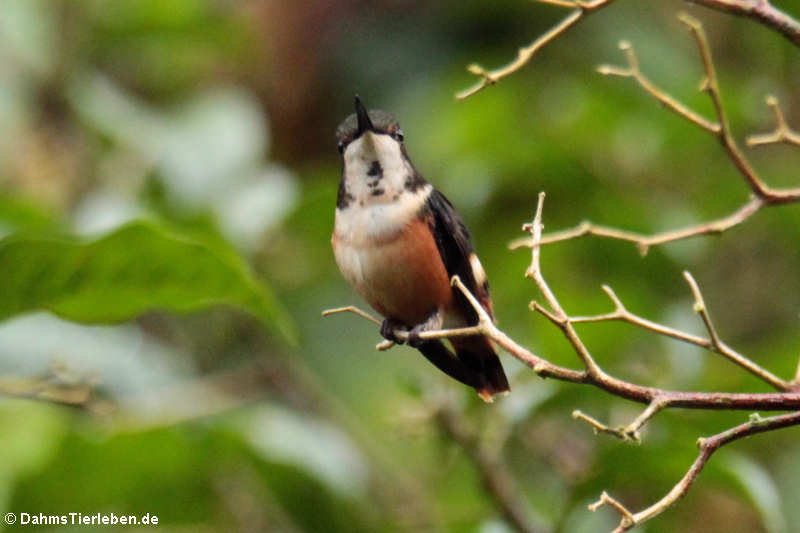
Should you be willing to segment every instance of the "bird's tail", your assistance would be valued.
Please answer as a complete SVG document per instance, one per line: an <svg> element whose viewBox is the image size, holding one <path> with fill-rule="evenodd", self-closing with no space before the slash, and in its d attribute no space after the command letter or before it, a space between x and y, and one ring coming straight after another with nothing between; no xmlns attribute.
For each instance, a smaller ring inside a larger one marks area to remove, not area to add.
<svg viewBox="0 0 800 533"><path fill-rule="evenodd" d="M484 401L491 402L496 394L509 392L510 388L499 359L490 341L485 336L469 336L471 337L456 338L451 341L455 350L455 355L440 341L436 340L428 341L420 345L419 349L428 360L449 376L467 385L474 387L479 395Z"/></svg>

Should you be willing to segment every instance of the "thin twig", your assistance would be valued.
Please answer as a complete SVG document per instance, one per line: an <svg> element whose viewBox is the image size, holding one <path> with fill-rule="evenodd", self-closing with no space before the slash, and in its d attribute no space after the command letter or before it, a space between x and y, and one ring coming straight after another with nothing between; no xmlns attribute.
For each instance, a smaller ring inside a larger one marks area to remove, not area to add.
<svg viewBox="0 0 800 533"><path fill-rule="evenodd" d="M621 521L613 533L622 533L664 512L687 493L713 454L723 446L737 440L760 433L800 425L800 411L766 418L754 416L747 422L711 437L698 439L699 454L682 479L659 501L639 512L633 513L620 503L604 493L600 501L588 508L593 511L606 504L610 505L621 514Z"/></svg>
<svg viewBox="0 0 800 533"><path fill-rule="evenodd" d="M639 430L654 416L663 409L669 406L670 401L668 397L656 397L650 402L645 410L632 422L626 426L611 427L584 413L579 410L573 411L572 417L576 419L581 420L589 424L596 433L606 433L625 441L633 442L637 444L641 443L641 436Z"/></svg>
<svg viewBox="0 0 800 533"><path fill-rule="evenodd" d="M520 48L516 58L506 65L490 71L477 64L472 64L467 67L467 71L481 78L473 87L455 94L457 99L462 100L496 83L503 78L519 70L528 63L539 50L573 27L589 14L611 3L614 0L594 0L588 1L576 0L572 1L556 0L539 0L543 3L564 7L575 8L572 12L560 22L527 46Z"/></svg>
<svg viewBox="0 0 800 533"><path fill-rule="evenodd" d="M638 59L631 43L623 40L619 43L619 47L625 54L628 63L628 67L620 67L609 65L599 65L596 70L601 74L622 77L629 77L635 80L646 92L652 96L662 105L705 130L718 135L721 129L720 124L704 117L656 86L640 69Z"/></svg>
<svg viewBox="0 0 800 533"><path fill-rule="evenodd" d="M769 95L766 99L766 103L772 110L775 118L776 126L772 132L767 133L750 135L746 139L746 143L750 146L763 146L763 145L784 143L789 145L800 146L800 134L790 128L782 112L778 101L776 97Z"/></svg>
<svg viewBox="0 0 800 533"><path fill-rule="evenodd" d="M587 236L593 236L635 243L641 255L645 256L651 247L698 236L720 234L735 226L744 222L759 210L765 204L759 197L753 197L748 202L731 214L722 218L680 229L662 232L651 235L645 235L625 230L599 225L586 221L573 228L554 232L541 236L540 245L546 245ZM524 247L531 247L533 241L529 236L514 240L509 244L509 248L513 250Z"/></svg>

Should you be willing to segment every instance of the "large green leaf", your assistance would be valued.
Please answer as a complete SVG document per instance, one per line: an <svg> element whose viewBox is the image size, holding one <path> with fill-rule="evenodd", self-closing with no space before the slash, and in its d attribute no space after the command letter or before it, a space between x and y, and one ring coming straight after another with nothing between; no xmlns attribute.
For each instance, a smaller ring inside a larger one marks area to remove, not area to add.
<svg viewBox="0 0 800 533"><path fill-rule="evenodd" d="M294 344L296 334L293 324L269 289L255 279L247 265L231 251L205 242L173 234L153 223L134 222L92 242L49 237L11 236L0 241L0 320L29 311L45 309L67 319L87 323L113 323L127 320L148 311L157 310L187 312L219 304L233 305L252 313L286 341Z"/></svg>

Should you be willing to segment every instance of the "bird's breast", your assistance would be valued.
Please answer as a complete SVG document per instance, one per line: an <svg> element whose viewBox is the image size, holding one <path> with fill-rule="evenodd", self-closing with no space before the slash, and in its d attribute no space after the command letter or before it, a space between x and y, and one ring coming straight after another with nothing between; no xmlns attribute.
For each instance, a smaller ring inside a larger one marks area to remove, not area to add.
<svg viewBox="0 0 800 533"><path fill-rule="evenodd" d="M451 308L453 296L448 274L442 260L434 238L426 221L415 215L389 231L374 232L358 231L354 234L340 231L348 224L339 224L339 213L337 213L337 227L332 240L337 263L343 275L369 304L384 316L399 320L411 326L423 322L433 310Z"/></svg>

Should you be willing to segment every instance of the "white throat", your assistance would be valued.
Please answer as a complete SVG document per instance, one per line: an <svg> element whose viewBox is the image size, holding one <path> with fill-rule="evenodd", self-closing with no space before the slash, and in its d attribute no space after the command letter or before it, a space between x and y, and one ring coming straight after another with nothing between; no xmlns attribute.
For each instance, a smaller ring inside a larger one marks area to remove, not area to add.
<svg viewBox="0 0 800 533"><path fill-rule="evenodd" d="M343 186L345 190L346 202L336 210L335 232L338 238L357 246L368 245L370 241L386 238L399 231L416 216L424 204L432 188L428 183L423 186L409 186L415 176L415 171L409 161L403 155L400 143L388 135L368 131L348 145L343 155L344 159Z"/></svg>
<svg viewBox="0 0 800 533"><path fill-rule="evenodd" d="M345 187L358 205L366 205L391 202L404 192L404 185L409 174L413 173L413 169L401 152L401 144L386 134L378 134L368 131L348 145L344 153L344 173Z"/></svg>

